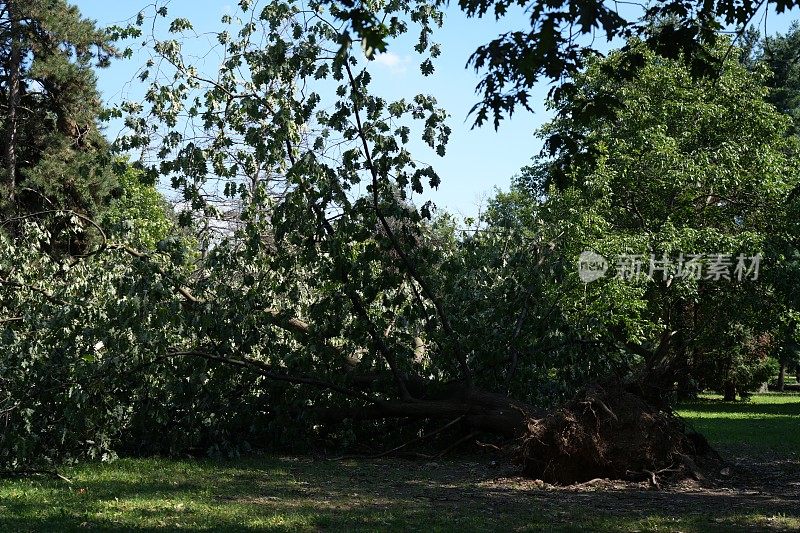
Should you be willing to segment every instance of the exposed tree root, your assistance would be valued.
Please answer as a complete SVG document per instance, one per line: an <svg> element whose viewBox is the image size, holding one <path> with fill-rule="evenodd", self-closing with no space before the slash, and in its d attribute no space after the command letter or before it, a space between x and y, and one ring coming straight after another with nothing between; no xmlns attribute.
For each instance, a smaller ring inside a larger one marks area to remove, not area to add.
<svg viewBox="0 0 800 533"><path fill-rule="evenodd" d="M566 405L543 418L529 420L527 431L514 451L526 475L551 483L568 484L585 482L598 478L649 480L654 488L659 488L659 475L690 476L700 480L702 473L697 466L699 460L716 462L710 447L702 436L688 431L680 419L647 403L637 396L621 390L606 391L600 388L592 388Z"/></svg>

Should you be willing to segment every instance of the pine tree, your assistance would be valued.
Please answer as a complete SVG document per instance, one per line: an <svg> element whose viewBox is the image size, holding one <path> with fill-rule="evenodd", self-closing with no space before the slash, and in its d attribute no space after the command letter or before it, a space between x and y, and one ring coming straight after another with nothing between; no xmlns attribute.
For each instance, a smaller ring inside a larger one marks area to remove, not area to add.
<svg viewBox="0 0 800 533"><path fill-rule="evenodd" d="M94 67L105 67L116 53L106 32L97 28L93 21L83 18L76 7L69 5L66 0L1 0L0 7L0 104L3 109L1 125L3 148L0 152L3 192L2 211L27 212L51 209L71 209L95 216L108 200L114 184L109 147L98 126L102 107L94 73Z"/></svg>

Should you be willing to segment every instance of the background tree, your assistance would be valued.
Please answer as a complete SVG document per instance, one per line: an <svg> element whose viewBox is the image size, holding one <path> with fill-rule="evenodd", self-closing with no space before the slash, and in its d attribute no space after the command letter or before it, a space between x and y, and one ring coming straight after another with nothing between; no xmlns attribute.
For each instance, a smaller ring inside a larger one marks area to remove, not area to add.
<svg viewBox="0 0 800 533"><path fill-rule="evenodd" d="M142 182L143 173L127 164L120 164L117 174L118 188L117 196L103 213L99 220L112 237L120 236L130 240L131 245L138 249L154 250L159 242L169 237L174 233L176 221L171 207L155 186Z"/></svg>
<svg viewBox="0 0 800 533"><path fill-rule="evenodd" d="M796 21L790 28L785 35L766 36L761 42L755 58L757 62L766 66L772 74L767 83L770 88L768 99L776 108L792 117L793 123L793 132L797 134L800 121L800 26Z"/></svg>
<svg viewBox="0 0 800 533"><path fill-rule="evenodd" d="M608 58L592 60L586 72L575 77L572 95L555 103L557 117L541 131L550 152L524 174L533 202L546 197L540 209L554 225L565 227L574 257L583 249L593 249L611 259L620 254L638 254L645 273L655 260L655 280L606 279L587 285L581 300L592 302L590 307L574 301L573 320L586 326L600 338L628 353L644 396L657 403L668 398L683 369L690 372L691 360L705 358L723 365L722 374L733 377L732 348L762 345L781 315L772 302L777 280L768 273L757 282L692 279L673 269L658 270L658 262L667 256L675 260L682 254L727 254L731 273L735 257L763 254L767 271L785 269L783 246L788 242L794 191L798 183L795 139L788 136L789 120L765 100L767 72L748 73L736 60L728 59L720 79L695 80L684 62L662 58L638 42L631 42L625 50L613 53ZM616 77L617 65L625 65L630 51L646 59L636 79ZM602 117L593 107L616 101L620 105ZM723 43L714 53L725 58L727 46ZM752 381L739 371L742 383ZM621 271L611 264L611 276Z"/></svg>
<svg viewBox="0 0 800 533"><path fill-rule="evenodd" d="M800 28L795 22L785 35L763 36L756 30L750 30L746 36L747 46L744 51L743 62L751 70L766 69L769 74L766 83L769 88L767 100L792 119L791 133L797 136L800 117L800 71L797 66L800 59ZM796 348L797 338L796 325L797 307L800 303L797 287L793 281L798 274L798 243L795 235L796 227L790 219L797 214L796 194L792 194L788 203L789 212L793 214L785 222L783 236L784 246L773 250L781 265L773 281L775 288L775 306L780 317L776 327L775 342L775 355L778 360L779 370L776 386L782 390L787 366L792 366L797 359Z"/></svg>
<svg viewBox="0 0 800 533"><path fill-rule="evenodd" d="M108 143L99 130L98 122L102 109L93 68L106 66L115 53L105 32L96 28L93 22L83 18L75 7L62 0L34 0L23 2L15 0L0 2L0 104L5 110L2 116L3 143L4 211L39 211L49 209L72 209L94 215L108 199L114 185L108 154Z"/></svg>

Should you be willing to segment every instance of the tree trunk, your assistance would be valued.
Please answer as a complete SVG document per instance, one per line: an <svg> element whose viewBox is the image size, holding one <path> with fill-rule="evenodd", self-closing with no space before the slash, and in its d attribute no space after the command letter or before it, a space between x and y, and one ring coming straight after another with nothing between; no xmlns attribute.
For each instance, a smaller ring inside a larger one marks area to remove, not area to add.
<svg viewBox="0 0 800 533"><path fill-rule="evenodd" d="M15 4L12 0L6 2L9 20L11 46L8 69L9 73L8 98L8 109L6 127L6 142L5 149L7 189L7 197L10 202L14 203L17 181L17 154L16 150L17 136L17 109L19 101L20 85L21 53L19 35L19 22L17 18Z"/></svg>
<svg viewBox="0 0 800 533"><path fill-rule="evenodd" d="M778 376L777 381L777 389L780 393L784 391L785 384L786 364L783 362L781 362Z"/></svg>
<svg viewBox="0 0 800 533"><path fill-rule="evenodd" d="M476 432L484 432L506 438L506 449L530 476L557 483L575 483L599 477L619 479L654 479L655 472L687 472L694 477L694 467L681 468L676 459L693 461L706 455L710 448L702 437L688 430L680 419L672 415L669 406L650 403L641 393L650 391L654 383L675 383L666 357L656 373L641 371L642 382L615 381L606 385L597 385L578 391L574 398L559 408L548 410L536 409L502 394L478 390L466 382L439 382L418 377L414 379L401 375L405 391L407 383L420 392L411 398L385 399L364 393L364 389L375 391L373 385L388 382L377 375L352 376L346 386L307 376L290 376L266 363L244 356L233 358L206 352L189 350L170 352L168 356L196 357L249 369L273 380L306 385L337 392L357 401L348 406L298 410L298 414L319 424L339 427L343 420L407 419L443 421L440 430L460 424L472 435Z"/></svg>
<svg viewBox="0 0 800 533"><path fill-rule="evenodd" d="M473 390L465 394L461 391L447 398L406 401L401 400L382 402L373 406L335 409L324 409L313 412L313 416L322 423L338 423L345 419L358 420L398 418L425 419L451 419L462 416L464 421L474 429L513 438L522 436L526 431L529 418L545 416L544 412L515 401L503 395Z"/></svg>
<svg viewBox="0 0 800 533"><path fill-rule="evenodd" d="M724 401L735 401L736 397L736 391L735 384L731 381L726 381L724 385Z"/></svg>
<svg viewBox="0 0 800 533"><path fill-rule="evenodd" d="M676 365L678 368L676 374L677 385L676 394L678 401L693 400L697 398L697 387L691 375L691 365L689 361L689 351L682 341L677 352Z"/></svg>

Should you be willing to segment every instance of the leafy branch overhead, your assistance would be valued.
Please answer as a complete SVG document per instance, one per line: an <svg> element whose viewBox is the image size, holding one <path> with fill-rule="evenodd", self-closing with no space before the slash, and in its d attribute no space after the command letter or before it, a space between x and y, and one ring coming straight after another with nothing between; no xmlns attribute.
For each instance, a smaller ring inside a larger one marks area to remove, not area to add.
<svg viewBox="0 0 800 533"><path fill-rule="evenodd" d="M497 20L519 22L519 29L505 32L475 50L467 63L483 76L475 89L481 98L472 109L475 125L479 126L491 120L495 127L518 108L532 110L541 104L531 101L531 91L537 83L553 83L551 95L557 98L562 94L562 85L585 66L588 58L600 52L595 43L624 42L633 37L645 35L650 48L667 58L683 57L691 63L695 75L714 75L721 66L719 59L706 52L706 47L714 47L722 30L734 33L738 42L748 28L755 26L770 8L781 14L799 5L795 0L745 0L741 2L709 2L698 0L660 0L648 3L589 0L547 2L522 0L458 0L458 8L471 18L493 17ZM383 14L374 11L370 3L322 0L333 16L344 23L340 39L345 45L359 40L366 51L385 51L395 33ZM402 2L389 3L386 9L392 14L404 15L411 12L411 21L428 23L414 15L424 10L425 3ZM436 13L450 3L437 0L428 2L427 7ZM632 76L637 68L634 62L625 75ZM426 48L427 40L420 38L420 52ZM423 23L422 36L428 35L427 27Z"/></svg>

